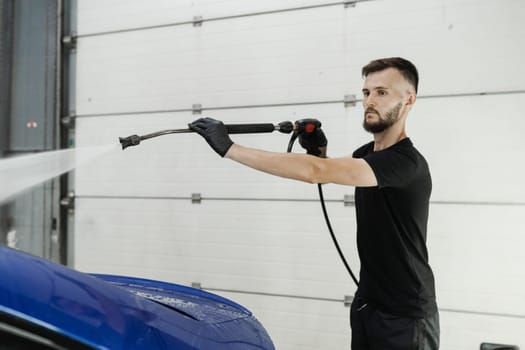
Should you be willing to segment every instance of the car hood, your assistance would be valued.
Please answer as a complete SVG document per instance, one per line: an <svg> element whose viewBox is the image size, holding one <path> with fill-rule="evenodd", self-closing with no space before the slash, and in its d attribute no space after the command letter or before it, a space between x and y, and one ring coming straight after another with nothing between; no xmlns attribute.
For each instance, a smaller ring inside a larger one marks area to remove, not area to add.
<svg viewBox="0 0 525 350"><path fill-rule="evenodd" d="M261 324L247 309L227 299L201 290L169 283L130 277L83 273L35 256L0 246L0 316L6 315L60 334L97 349L133 349L164 350L170 349L187 350L275 349L272 342Z"/></svg>

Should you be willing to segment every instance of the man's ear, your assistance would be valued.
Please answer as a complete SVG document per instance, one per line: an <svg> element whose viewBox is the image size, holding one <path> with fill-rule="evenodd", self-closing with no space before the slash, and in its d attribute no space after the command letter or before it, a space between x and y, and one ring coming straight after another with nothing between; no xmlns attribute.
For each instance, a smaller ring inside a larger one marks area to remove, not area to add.
<svg viewBox="0 0 525 350"><path fill-rule="evenodd" d="M409 92L409 95L406 103L404 103L408 106L411 106L415 104L417 97L416 99L416 94L413 92Z"/></svg>

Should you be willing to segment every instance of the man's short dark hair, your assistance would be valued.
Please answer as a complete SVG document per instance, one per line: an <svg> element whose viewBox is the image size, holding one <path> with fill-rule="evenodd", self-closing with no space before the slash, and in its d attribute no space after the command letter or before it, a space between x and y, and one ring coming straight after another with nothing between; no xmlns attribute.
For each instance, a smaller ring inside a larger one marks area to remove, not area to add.
<svg viewBox="0 0 525 350"><path fill-rule="evenodd" d="M417 94L418 89L419 75L417 69L414 64L407 60L399 57L392 57L390 58L385 58L373 60L362 68L362 76L366 77L368 74L384 70L388 68L394 68L398 70L403 76L414 88Z"/></svg>

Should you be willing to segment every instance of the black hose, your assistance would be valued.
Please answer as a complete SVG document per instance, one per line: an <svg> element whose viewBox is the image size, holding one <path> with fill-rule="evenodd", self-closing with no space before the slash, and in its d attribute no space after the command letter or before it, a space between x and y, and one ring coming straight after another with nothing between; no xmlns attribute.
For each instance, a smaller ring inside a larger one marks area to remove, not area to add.
<svg viewBox="0 0 525 350"><path fill-rule="evenodd" d="M324 197L322 189L322 184L318 184L318 189L320 201L322 208L325 220L332 239L340 257L348 272L356 285L356 286L360 286L359 285L358 281L346 260L346 259L339 245L331 225L326 208Z"/></svg>
<svg viewBox="0 0 525 350"><path fill-rule="evenodd" d="M342 261L346 269L350 275L356 286L359 286L359 283L353 272L350 267L340 247L331 225L327 211L323 193L322 188L322 184L317 184L318 186L319 197L323 212L324 218L333 242ZM291 137L287 149L287 153L291 152L293 145L295 141L298 136L298 132L294 132Z"/></svg>

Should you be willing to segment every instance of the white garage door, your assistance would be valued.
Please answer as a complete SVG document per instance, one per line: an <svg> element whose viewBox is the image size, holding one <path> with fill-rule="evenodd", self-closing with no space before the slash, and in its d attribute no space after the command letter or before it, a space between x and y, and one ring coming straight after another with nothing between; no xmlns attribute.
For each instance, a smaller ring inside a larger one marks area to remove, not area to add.
<svg viewBox="0 0 525 350"><path fill-rule="evenodd" d="M361 67L376 57L403 56L416 62L421 74L419 99L408 120L409 135L430 163L434 183L428 239L431 263L436 273L438 301L441 310L442 350L477 349L482 341L525 345L525 253L525 195L523 158L525 153L523 100L525 96L524 34L525 5L522 0L420 0L341 2L296 0L278 1L217 0L171 1L90 0L78 2L78 43L76 51L76 147L116 143L118 137L183 127L201 115L216 117L228 123L276 122L312 117L321 120L329 141L329 156L346 155L371 138L361 129ZM350 348L350 329L344 295L352 295L355 289L334 249L323 220L315 186L272 177L220 158L195 134L182 134L156 138L123 152L119 150L76 172L75 267L86 271L132 275L185 284L200 283L202 287L231 298L250 308L266 327L279 350ZM358 271L354 208L342 199L353 194L353 187L326 185L328 209L349 264ZM285 151L288 139L285 134L233 135L234 142L275 151ZM192 202L192 194L202 198Z"/></svg>

